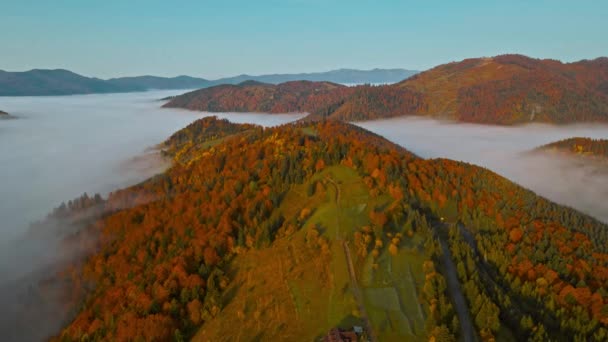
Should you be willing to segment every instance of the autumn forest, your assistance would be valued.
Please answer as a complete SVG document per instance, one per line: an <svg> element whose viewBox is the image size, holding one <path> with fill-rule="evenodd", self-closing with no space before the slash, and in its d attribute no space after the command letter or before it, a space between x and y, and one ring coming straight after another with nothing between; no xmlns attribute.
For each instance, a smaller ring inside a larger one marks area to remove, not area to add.
<svg viewBox="0 0 608 342"><path fill-rule="evenodd" d="M113 192L107 199L84 196L59 207L48 218L71 221L92 207L96 211L79 222L100 237L85 263L60 276L71 285L73 318L53 340L197 340L201 341L271 339L313 340L322 337L332 327L362 326L370 340L470 340L601 341L608 338L608 226L590 217L548 201L490 171L474 165L443 159L425 160L375 134L339 121L302 122L269 128L206 117L176 133L161 146L166 157L174 159L172 168L138 185ZM257 259L259 272L247 266ZM244 329L232 329L225 324L241 325ZM388 306L395 295L397 307ZM249 294L258 293L256 301Z"/></svg>

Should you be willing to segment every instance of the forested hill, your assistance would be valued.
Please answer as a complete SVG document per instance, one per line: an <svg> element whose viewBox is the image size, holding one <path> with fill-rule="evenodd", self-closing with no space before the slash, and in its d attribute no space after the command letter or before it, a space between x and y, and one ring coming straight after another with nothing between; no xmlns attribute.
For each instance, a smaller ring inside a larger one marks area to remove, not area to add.
<svg viewBox="0 0 608 342"><path fill-rule="evenodd" d="M226 121L207 117L176 134L163 146L176 161L171 169L138 185L115 192L104 202L103 215L89 229L99 231L102 239L79 273L73 272L74 293L89 292L73 319L58 335L57 340L183 340L312 340L324 335L332 327L364 326L364 334L380 340L452 340L473 334L486 340L508 338L515 340L606 340L608 336L608 226L571 209L556 205L481 167L443 159L426 160L358 127L336 121L304 122L272 128L234 125Z"/></svg>
<svg viewBox="0 0 608 342"><path fill-rule="evenodd" d="M458 121L505 125L532 122L540 122L560 124L579 122L608 122L608 57L569 63L563 63L553 60L541 60L519 55L503 55L489 58L475 58L442 65L416 75L396 84L380 86L361 86L348 90L336 89L324 95L332 100L327 103L316 103L316 98L303 97L297 92L289 93L294 102L302 102L301 108L307 108L311 114L347 121L383 118L406 115L421 115ZM277 104L282 101L269 94L249 97L258 105L242 106L239 101L219 108L214 105L224 95L213 89L197 93L198 98L190 94L184 97L177 97L168 105L207 111L241 111L245 110L275 112L283 108Z"/></svg>
<svg viewBox="0 0 608 342"><path fill-rule="evenodd" d="M537 150L546 151L554 151L565 152L571 154L587 156L592 156L604 158L608 158L608 140L604 139L595 139L579 137L574 137L547 144L537 148Z"/></svg>
<svg viewBox="0 0 608 342"><path fill-rule="evenodd" d="M320 112L339 106L342 100L354 92L354 88L328 82L293 81L276 85L252 81L248 81L235 85L222 85L198 90L175 97L163 106L166 107L174 107L213 112L267 112L271 113L306 112Z"/></svg>
<svg viewBox="0 0 608 342"><path fill-rule="evenodd" d="M397 84L383 87L364 87L333 112L329 117L345 120L364 120L402 115L421 115L464 122L507 125L534 122L561 124L580 122L608 122L608 58L599 58L591 61L585 60L573 63L563 63L553 60L541 60L519 55L503 55L490 58L475 58L442 65L416 75Z"/></svg>
<svg viewBox="0 0 608 342"><path fill-rule="evenodd" d="M427 105L421 113L433 115L445 115L461 121L510 124L515 123L536 122L562 123L596 121L608 122L608 58L600 58L590 61L585 60L573 63L562 63L558 61L535 59L520 55L503 55L498 57L469 59L456 63L451 63L436 67L416 77L401 82L396 87L424 93Z"/></svg>

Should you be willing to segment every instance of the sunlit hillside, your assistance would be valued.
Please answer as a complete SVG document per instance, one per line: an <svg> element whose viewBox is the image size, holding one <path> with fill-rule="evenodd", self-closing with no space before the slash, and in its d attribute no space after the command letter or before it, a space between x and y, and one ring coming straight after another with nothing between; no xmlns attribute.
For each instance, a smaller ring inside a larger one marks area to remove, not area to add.
<svg viewBox="0 0 608 342"><path fill-rule="evenodd" d="M604 287L607 279L606 226L571 209L555 205L480 167L446 160L424 160L360 128L336 122L304 123L269 129L252 126L237 127L227 122L208 118L178 133L199 142L210 141L214 144L180 145L179 139L168 140L167 149L176 160L172 169L139 185L113 193L105 207L116 209L95 224L104 236L100 251L89 259L77 284L94 284L78 315L62 332L59 339L109 339L113 340L187 338L204 341L300 338L308 340L323 336L332 327L362 326L367 337L382 340L426 340L432 336L473 337L517 340L531 337L539 339L586 338L600 340L607 336ZM209 139L197 135L212 132Z"/></svg>

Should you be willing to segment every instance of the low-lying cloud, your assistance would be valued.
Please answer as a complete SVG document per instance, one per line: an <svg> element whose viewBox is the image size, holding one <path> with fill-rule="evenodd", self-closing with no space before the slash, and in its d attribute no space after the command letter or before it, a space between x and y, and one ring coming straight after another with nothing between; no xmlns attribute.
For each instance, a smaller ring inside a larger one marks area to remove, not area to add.
<svg viewBox="0 0 608 342"><path fill-rule="evenodd" d="M383 136L424 158L446 158L468 162L485 167L557 203L569 206L608 223L608 164L588 161L553 153L526 153L534 148L555 141L572 137L608 138L608 125L580 125L558 126L536 124L510 127L442 122L428 119L407 117L403 118L356 123L360 126Z"/></svg>
<svg viewBox="0 0 608 342"><path fill-rule="evenodd" d="M236 122L251 122L266 126L272 126L296 120L304 116L299 114L271 115L248 113L231 113L217 114L194 112L176 109L161 109L159 99L180 93L180 91L157 91L141 93L91 95L52 97L0 97L0 107L18 118L0 122L0 301L0 334L4 341L36 341L56 332L67 312L61 306L61 289L45 283L45 297L37 295L40 283L74 256L82 255L77 246L66 244L61 233L67 227L56 227L57 224L38 226L33 234L29 229L30 223L43 219L51 210L62 202L79 196L85 192L89 194L100 193L105 197L108 192L142 181L166 168L167 163L161 163L150 149L193 121L204 116L215 115Z"/></svg>

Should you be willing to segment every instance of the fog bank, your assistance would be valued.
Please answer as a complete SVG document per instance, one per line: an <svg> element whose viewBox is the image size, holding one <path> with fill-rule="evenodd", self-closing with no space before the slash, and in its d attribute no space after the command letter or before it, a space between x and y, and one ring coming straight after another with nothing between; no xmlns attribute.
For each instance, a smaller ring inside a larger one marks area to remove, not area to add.
<svg viewBox="0 0 608 342"><path fill-rule="evenodd" d="M161 109L158 99L178 94L184 91L152 91L141 93L106 94L51 97L0 97L0 108L14 115L16 120L0 120L0 291L0 334L4 341L39 340L58 327L63 310L58 306L61 297L51 298L38 298L35 294L39 282L61 258L70 257L74 250L61 242L61 236L52 231L28 233L30 223L44 218L53 208L86 192L90 195L98 193L105 197L108 192L142 181L164 169L168 165L160 161L151 149L175 132L201 117L215 115L236 122L249 122L267 126L277 125L302 118L300 114L273 115L246 113L213 114L173 109ZM24 324L22 314L31 312L36 311L35 319L29 319ZM36 230L47 230L38 226Z"/></svg>
<svg viewBox="0 0 608 342"><path fill-rule="evenodd" d="M446 158L468 162L485 167L557 203L569 206L608 223L608 166L602 163L598 163L553 153L527 154L531 149L551 142L572 137L608 138L608 125L581 125L557 126L536 124L510 127L440 122L435 120L408 117L402 118L355 123L360 126L385 137L424 158Z"/></svg>

